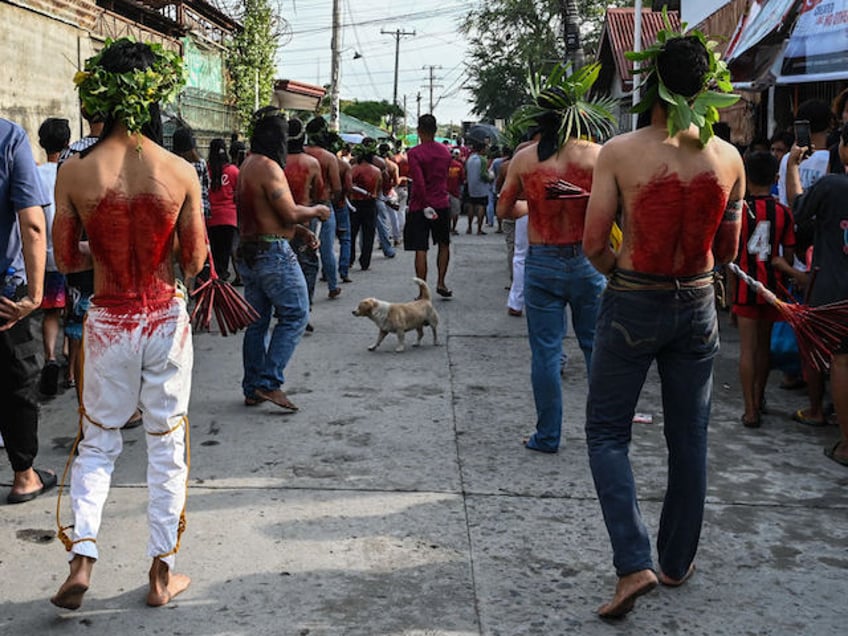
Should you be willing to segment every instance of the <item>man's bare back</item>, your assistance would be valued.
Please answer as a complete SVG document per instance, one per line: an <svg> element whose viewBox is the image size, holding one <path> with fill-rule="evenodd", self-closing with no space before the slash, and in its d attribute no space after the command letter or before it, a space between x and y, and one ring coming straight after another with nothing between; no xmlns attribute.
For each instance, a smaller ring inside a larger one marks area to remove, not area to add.
<svg viewBox="0 0 848 636"><path fill-rule="evenodd" d="M293 238L296 224L306 221L316 216L324 220L329 216L329 210L324 205L311 208L296 204L284 173L279 164L266 156L255 153L248 156L240 168L237 199L239 212L240 233L243 240L247 240L265 235Z"/></svg>
<svg viewBox="0 0 848 636"><path fill-rule="evenodd" d="M601 147L591 142L576 140L571 140L561 148L559 152L542 162L538 160L536 143L529 145L516 152L510 161L498 202L498 215L504 218L515 218L512 211L517 200L526 199L529 210L528 236L530 244L546 244L557 245L575 243L582 240L586 205L593 182L593 169ZM563 179L585 191L586 196L572 199L549 199L546 190L549 185Z"/></svg>
<svg viewBox="0 0 848 636"><path fill-rule="evenodd" d="M326 199L321 198L326 195L321 166L317 159L305 153L289 153L284 173L289 184L294 201L298 204L308 206Z"/></svg>
<svg viewBox="0 0 848 636"><path fill-rule="evenodd" d="M738 151L730 144L715 137L702 149L695 128L669 139L664 125L655 124L615 138L605 144L599 158L588 212L584 251L590 254L605 250L614 217L620 205L624 239L614 267L639 272L669 276L689 276L711 271L716 259L725 263L736 255L735 224L723 228L722 219L729 201L738 201L744 197L744 169Z"/></svg>
<svg viewBox="0 0 848 636"><path fill-rule="evenodd" d="M102 141L85 157L75 156L64 163L58 175L56 191L57 211L54 229L57 262L64 271L76 271L93 266L95 274L95 302L102 306L150 307L173 299L175 280L173 262L174 248L179 245L179 259L184 275L192 277L202 268L206 256L205 231L201 210L200 188L195 171L191 165L145 137L139 154L137 138L120 132ZM88 236L91 256L84 255L78 248L83 226Z"/></svg>
<svg viewBox="0 0 848 636"><path fill-rule="evenodd" d="M324 203L337 200L341 192L342 186L338 166L337 157L329 151L323 148L316 146L306 146L303 151L319 161L321 168L324 185L324 191L321 196L317 201Z"/></svg>

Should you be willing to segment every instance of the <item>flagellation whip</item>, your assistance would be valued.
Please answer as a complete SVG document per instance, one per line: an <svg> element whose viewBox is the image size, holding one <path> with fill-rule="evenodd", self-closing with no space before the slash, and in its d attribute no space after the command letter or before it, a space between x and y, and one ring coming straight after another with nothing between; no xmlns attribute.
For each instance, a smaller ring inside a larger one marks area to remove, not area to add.
<svg viewBox="0 0 848 636"><path fill-rule="evenodd" d="M820 372L824 373L829 369L833 353L839 349L848 338L848 299L814 307L804 304L782 301L773 292L741 270L735 263L729 263L728 268L778 310L792 328L797 337L800 355L804 360Z"/></svg>
<svg viewBox="0 0 848 636"><path fill-rule="evenodd" d="M213 313L222 336L226 336L246 327L255 321L259 319L259 314L230 284L218 277L207 239L208 259L210 267L209 278L191 292L191 296L195 299L196 303L191 315L191 323L195 331L210 331Z"/></svg>

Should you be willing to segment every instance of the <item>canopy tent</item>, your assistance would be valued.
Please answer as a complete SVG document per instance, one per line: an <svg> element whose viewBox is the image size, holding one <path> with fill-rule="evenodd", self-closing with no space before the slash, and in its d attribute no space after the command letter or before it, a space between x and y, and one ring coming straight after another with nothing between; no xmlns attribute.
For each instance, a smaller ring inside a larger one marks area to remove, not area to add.
<svg viewBox="0 0 848 636"><path fill-rule="evenodd" d="M409 147L417 145L419 142L418 135L415 133L411 133L404 136L403 137L404 144ZM449 138L436 136L434 139L438 142L443 143L447 141L452 144L454 142Z"/></svg>

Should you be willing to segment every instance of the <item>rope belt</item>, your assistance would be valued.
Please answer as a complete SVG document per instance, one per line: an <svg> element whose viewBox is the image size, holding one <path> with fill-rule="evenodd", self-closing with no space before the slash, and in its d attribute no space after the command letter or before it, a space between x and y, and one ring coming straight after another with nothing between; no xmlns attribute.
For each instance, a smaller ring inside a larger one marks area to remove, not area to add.
<svg viewBox="0 0 848 636"><path fill-rule="evenodd" d="M607 283L608 288L617 291L675 291L708 287L713 285L716 276L712 271L684 277L673 277L650 274L628 270L616 269Z"/></svg>
<svg viewBox="0 0 848 636"><path fill-rule="evenodd" d="M58 488L56 510L57 537L63 544L67 552L71 552L76 543L89 542L96 543L96 539L88 537L72 540L66 531L74 528L74 524L62 526L61 519L61 500L70 467L79 444L83 436L83 424L84 420L95 426L104 430L116 430L93 420L87 413L82 401L84 381L84 375L81 370L78 380L78 387L80 404L78 408L79 417L78 424L78 431L66 462ZM186 459L186 494L189 486L188 478L191 462L190 437L190 428L187 416L183 415L175 426L165 432L145 432L150 436L164 436L172 433L182 426L185 431ZM185 501L178 522L176 543L174 549L155 558L163 558L177 553L180 547L181 537L186 527L186 506ZM80 369L84 368L84 345L80 351L81 361Z"/></svg>

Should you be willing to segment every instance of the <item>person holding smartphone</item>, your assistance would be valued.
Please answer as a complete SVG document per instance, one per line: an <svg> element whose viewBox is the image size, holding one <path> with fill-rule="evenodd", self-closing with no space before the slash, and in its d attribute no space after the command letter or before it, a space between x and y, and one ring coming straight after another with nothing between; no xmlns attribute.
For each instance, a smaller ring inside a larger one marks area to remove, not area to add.
<svg viewBox="0 0 848 636"><path fill-rule="evenodd" d="M804 102L799 107L794 126L797 146L801 148L808 148L806 155L802 160L799 166L799 173L802 186L806 190L821 177L828 174L829 168L830 154L827 148L827 137L831 126L832 118L831 107L825 102L820 100L812 99ZM788 153L781 160L778 184L778 196L780 203L787 206L791 203L788 199L786 185Z"/></svg>

